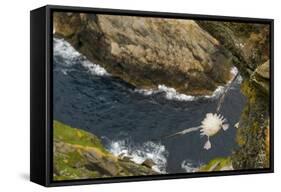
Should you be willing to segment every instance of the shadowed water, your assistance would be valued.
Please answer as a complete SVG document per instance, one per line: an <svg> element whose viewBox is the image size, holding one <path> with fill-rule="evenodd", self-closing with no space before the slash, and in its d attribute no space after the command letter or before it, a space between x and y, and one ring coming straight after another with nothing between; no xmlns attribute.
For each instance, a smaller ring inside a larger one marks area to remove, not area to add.
<svg viewBox="0 0 281 192"><path fill-rule="evenodd" d="M129 153L137 163L141 163L144 159L149 158L153 159L157 164L157 170L170 173L176 173L189 171L210 160L219 156L226 156L230 155L236 145L235 141L236 129L233 125L238 122L245 100L243 96L240 92L238 80L228 92L222 107L221 114L229 120L230 128L226 131L220 131L218 134L211 138L212 148L208 151L203 148L207 138L200 136L199 131L190 133L185 135L167 139L161 139L162 137L176 132L186 128L200 125L207 112L215 112L218 100L217 97L194 99L180 101L176 99L167 99L167 93L163 91L157 91L152 94L147 94L142 91L136 91L134 87L117 78L111 76L102 68L89 62L78 53L67 43L60 39L54 39L54 63L53 74L54 82L53 87L54 91L53 100L54 104L53 111L54 119L58 120L66 124L89 131L100 137L106 148L116 155Z"/></svg>

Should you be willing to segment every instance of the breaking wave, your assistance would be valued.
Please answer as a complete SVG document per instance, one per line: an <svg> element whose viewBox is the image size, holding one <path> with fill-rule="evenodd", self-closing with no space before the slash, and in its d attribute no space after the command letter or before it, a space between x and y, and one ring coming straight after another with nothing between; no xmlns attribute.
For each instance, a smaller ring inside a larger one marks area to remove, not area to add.
<svg viewBox="0 0 281 192"><path fill-rule="evenodd" d="M181 167L185 172L189 173L196 172L198 171L198 167L194 165L191 161L192 160L185 160L181 163Z"/></svg>
<svg viewBox="0 0 281 192"><path fill-rule="evenodd" d="M224 92L228 85L231 83L232 79L224 86L219 86L213 91L212 95L199 96L195 96L183 94L176 91L176 89L169 87L165 85L158 85L157 89L135 89L134 91L143 95L148 96L156 94L163 93L166 99L170 100L183 101L193 101L197 99L203 99L201 98L210 99L218 99ZM232 76L233 79L238 72L238 70L236 67L232 67L230 72ZM243 80L241 76L239 75L235 82L236 84L240 84L242 81Z"/></svg>
<svg viewBox="0 0 281 192"><path fill-rule="evenodd" d="M57 63L59 63L65 67L70 67L78 63L82 63L81 64L84 68L88 70L88 72L94 75L101 76L109 76L109 74L104 68L97 64L95 64L91 62L84 56L72 47L72 45L63 39L59 38L55 38L53 39L54 53L54 59L55 59ZM66 75L67 75L67 70L62 68L61 72Z"/></svg>
<svg viewBox="0 0 281 192"><path fill-rule="evenodd" d="M54 54L54 58L58 64L59 63L65 67L59 70L65 75L70 71L69 66L70 67L80 62L84 68L88 70L88 72L94 75L101 76L110 76L106 69L97 64L90 62L86 57L81 54L69 43L63 39L59 38L53 38ZM212 95L198 96L187 95L182 93L177 92L174 88L163 85L158 85L157 89L135 89L134 91L143 95L148 96L161 93L164 94L164 97L169 100L184 101L193 101L197 99L203 98L208 99L217 99L224 91L227 85L223 86L219 86L213 91ZM230 71L233 77L238 73L238 69L236 67L232 67L231 71ZM236 81L239 85L242 81L240 74Z"/></svg>
<svg viewBox="0 0 281 192"><path fill-rule="evenodd" d="M236 76L239 72L237 68L236 67L232 67L230 72L231 72L233 79L235 76L235 74ZM241 83L243 79L241 75L239 75L236 80L235 83L237 84L241 84ZM232 81L230 80L228 83L229 83Z"/></svg>
<svg viewBox="0 0 281 192"><path fill-rule="evenodd" d="M116 156L123 157L128 157L134 162L138 164L142 164L146 159L150 159L156 164L151 168L155 171L159 173L166 173L167 159L168 153L166 150L165 146L160 144L161 143L155 143L150 141L146 142L141 145L137 146L131 146L128 141L122 140L118 141L111 141L109 145L108 150Z"/></svg>
<svg viewBox="0 0 281 192"><path fill-rule="evenodd" d="M208 98L206 99L213 98L218 98L224 91L225 87L223 86L218 86L214 92L213 91L212 95L198 96L193 96L180 93L178 93L175 89L171 87L167 87L166 85L158 85L158 88L154 90L152 89L135 89L134 91L136 92L144 95L147 96L155 94L163 93L166 99L170 100L183 101L193 101L197 99L204 98Z"/></svg>

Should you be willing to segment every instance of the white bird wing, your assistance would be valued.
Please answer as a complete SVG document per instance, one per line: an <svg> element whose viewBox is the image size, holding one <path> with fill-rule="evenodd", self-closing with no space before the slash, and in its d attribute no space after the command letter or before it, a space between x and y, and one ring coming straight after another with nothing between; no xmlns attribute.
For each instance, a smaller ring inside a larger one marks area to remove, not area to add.
<svg viewBox="0 0 281 192"><path fill-rule="evenodd" d="M179 132L177 132L173 134L166 136L163 138L168 138L173 137L178 135L182 135L195 131L199 130L201 127L202 126L196 126L198 127L193 127L185 129Z"/></svg>

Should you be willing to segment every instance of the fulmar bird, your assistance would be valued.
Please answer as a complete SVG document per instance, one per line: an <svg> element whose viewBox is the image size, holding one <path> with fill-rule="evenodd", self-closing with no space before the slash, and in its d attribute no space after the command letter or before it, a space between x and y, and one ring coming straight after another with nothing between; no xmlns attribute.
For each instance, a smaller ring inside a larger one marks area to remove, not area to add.
<svg viewBox="0 0 281 192"><path fill-rule="evenodd" d="M230 81L224 90L223 94L219 98L216 110L216 113L207 113L205 117L201 122L201 125L196 127L192 127L173 134L165 137L163 138L168 138L173 137L178 135L182 135L195 131L200 130L200 135L203 136L207 136L207 140L205 144L204 145L204 149L209 150L211 147L210 137L215 135L216 134L222 129L225 131L229 128L229 124L225 122L227 122L226 118L225 118L218 112L220 111L225 98L226 94L232 85L239 76L239 73L235 67L236 70L232 73L235 74L231 81Z"/></svg>
<svg viewBox="0 0 281 192"><path fill-rule="evenodd" d="M205 149L208 150L211 148L211 143L209 139L209 137L214 135L218 133L219 132L221 128L225 131L229 128L229 124L226 123L226 120L222 115L214 113L207 113L206 116L201 123L200 130L200 135L205 136L207 136L207 141L204 146Z"/></svg>
<svg viewBox="0 0 281 192"><path fill-rule="evenodd" d="M171 135L166 136L165 138L173 137L177 135L182 135L195 131L200 130L200 135L203 136L207 136L207 140L205 144L204 145L204 149L209 150L211 147L210 137L216 134L222 129L225 131L229 128L229 124L226 123L226 119L220 114L214 113L207 113L205 117L201 122L201 125L196 127L189 128Z"/></svg>

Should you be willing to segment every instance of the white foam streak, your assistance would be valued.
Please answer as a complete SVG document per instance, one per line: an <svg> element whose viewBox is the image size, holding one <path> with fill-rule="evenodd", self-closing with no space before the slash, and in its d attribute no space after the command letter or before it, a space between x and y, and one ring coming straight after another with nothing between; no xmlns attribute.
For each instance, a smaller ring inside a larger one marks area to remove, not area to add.
<svg viewBox="0 0 281 192"><path fill-rule="evenodd" d="M157 172L162 173L166 173L166 169L167 159L168 152L166 151L165 146L160 144L149 141L150 142L145 142L142 146L131 147L123 140L119 141L112 141L109 147L109 151L115 155L116 156L128 157L134 162L138 164L142 164L146 159L151 159L156 165L152 166L152 169Z"/></svg>
<svg viewBox="0 0 281 192"><path fill-rule="evenodd" d="M164 85L159 85L158 87L159 91L163 92L165 93L165 97L169 100L186 101L191 101L195 99L195 97L193 96L183 94L179 93L173 88L168 87Z"/></svg>
<svg viewBox="0 0 281 192"><path fill-rule="evenodd" d="M234 76L239 72L237 68L236 67L232 67L230 71L230 73Z"/></svg>
<svg viewBox="0 0 281 192"><path fill-rule="evenodd" d="M215 99L219 98L220 95L224 92L225 88L224 86L218 86L212 94L213 95L207 95L203 96L204 98L211 99Z"/></svg>
<svg viewBox="0 0 281 192"><path fill-rule="evenodd" d="M152 90L154 89L135 89L135 92L140 93L146 96L147 96L159 93L163 93L165 94L165 98L169 100L186 101L191 101L195 99L195 97L179 93L173 88L165 86L166 85L158 85L158 89Z"/></svg>
<svg viewBox="0 0 281 192"><path fill-rule="evenodd" d="M208 99L213 98L217 98L224 92L224 88L226 88L222 86L218 86L214 92L213 91L212 95L198 96L193 96L180 93L177 92L174 88L168 87L164 85L158 85L158 89L152 90L154 89L135 89L135 92L140 93L146 96L147 96L160 93L164 93L165 98L169 100L184 101L193 101L200 98L206 98Z"/></svg>
<svg viewBox="0 0 281 192"><path fill-rule="evenodd" d="M238 72L239 72L237 68L236 67L232 67L230 73L231 71L231 73L233 77L233 79ZM240 75L239 75L236 80L236 83L241 84L241 83L243 80L242 76ZM227 83L230 83L232 79L231 78L230 82Z"/></svg>
<svg viewBox="0 0 281 192"><path fill-rule="evenodd" d="M80 64L87 69L90 73L94 75L101 76L109 75L109 74L104 68L97 64L95 64L89 61L86 57L81 54L71 46L71 44L66 41L62 39L56 38L53 39L54 49L54 56L59 57L62 61L60 63L66 66L71 66L78 63L82 63ZM65 71L61 71L65 74Z"/></svg>
<svg viewBox="0 0 281 192"><path fill-rule="evenodd" d="M104 68L97 64L94 64L87 60L86 59L83 63L82 61L82 65L89 70L90 73L94 75L102 76L109 75L109 74Z"/></svg>
<svg viewBox="0 0 281 192"><path fill-rule="evenodd" d="M72 65L76 63L74 61L81 57L81 54L74 49L68 42L62 39L54 38L53 40L54 52L54 56L60 57L63 61L63 64L71 66Z"/></svg>
<svg viewBox="0 0 281 192"><path fill-rule="evenodd" d="M69 43L63 39L57 38L53 38L54 50L54 56L61 58L62 64L67 66L71 66L80 62L84 68L85 67L91 74L99 76L109 76L110 74L104 68L97 64L91 62L84 56L72 47L70 43ZM158 85L157 89L135 89L134 91L143 95L147 96L160 93L164 93L166 99L170 100L183 101L193 101L200 98L216 99L223 93L226 86L218 86L215 91L211 95L201 96L194 96L178 93L174 88L163 85ZM234 66L230 71L233 77L238 73L238 69ZM241 83L243 78L239 75L237 79L237 83ZM67 76L66 70L63 71L63 73ZM230 80L228 83L232 82Z"/></svg>
<svg viewBox="0 0 281 192"><path fill-rule="evenodd" d="M198 171L198 167L194 166L190 160L184 160L181 164L181 168L184 170L188 173L197 172Z"/></svg>
<svg viewBox="0 0 281 192"><path fill-rule="evenodd" d="M203 98L208 99L218 99L220 95L224 92L227 86L231 83L232 79L224 86L219 86L213 91L212 95L198 96L193 96L180 93L177 92L174 88L166 86L167 85L158 85L157 89L135 89L134 91L136 92L144 95L147 96L160 93L164 93L166 99L170 100L183 101L193 101L197 99ZM230 72L232 75L232 77L233 79L238 72L238 70L236 67L232 67ZM240 84L242 81L243 80L241 76L239 75L236 81L236 83Z"/></svg>

